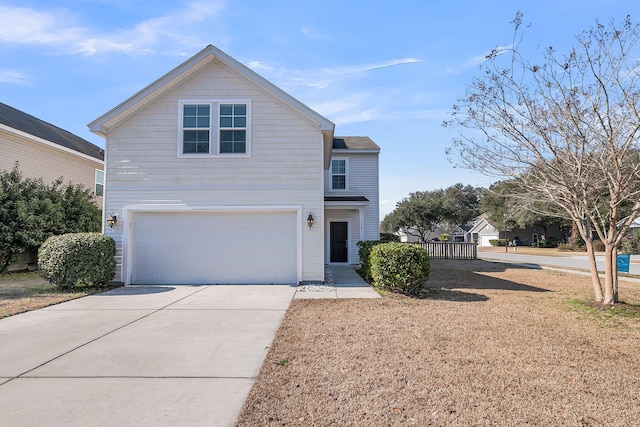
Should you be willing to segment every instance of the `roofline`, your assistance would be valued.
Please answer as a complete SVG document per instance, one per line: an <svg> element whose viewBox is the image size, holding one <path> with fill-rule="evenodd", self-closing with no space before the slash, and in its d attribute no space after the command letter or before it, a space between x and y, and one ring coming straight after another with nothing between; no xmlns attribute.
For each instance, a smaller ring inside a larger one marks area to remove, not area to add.
<svg viewBox="0 0 640 427"><path fill-rule="evenodd" d="M333 133L335 124L293 97L238 61L234 59L213 45L209 45L201 51L118 105L88 124L89 129L93 132L104 137L108 129L105 125L108 121L113 120L135 106L162 89L172 81L200 64L204 67L208 62L217 59L238 72L251 81L255 82L267 90L273 95L301 112L309 118L317 123L321 131L329 131Z"/></svg>
<svg viewBox="0 0 640 427"><path fill-rule="evenodd" d="M353 153L369 153L376 154L380 153L380 149L332 149L333 154L334 153L342 154Z"/></svg>
<svg viewBox="0 0 640 427"><path fill-rule="evenodd" d="M104 160L99 159L97 158L61 145L36 136L31 134L0 123L0 129L19 136L30 140L64 152L70 154L77 156L84 159L94 161L104 165Z"/></svg>

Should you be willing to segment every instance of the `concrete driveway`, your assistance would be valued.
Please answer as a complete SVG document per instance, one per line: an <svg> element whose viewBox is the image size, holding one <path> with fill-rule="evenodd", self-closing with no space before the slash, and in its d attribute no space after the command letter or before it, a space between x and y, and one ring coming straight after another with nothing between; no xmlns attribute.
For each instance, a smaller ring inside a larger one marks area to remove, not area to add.
<svg viewBox="0 0 640 427"><path fill-rule="evenodd" d="M127 287L0 320L0 426L142 426L146 425L187 426L201 425L224 426L233 424L267 353L274 336L296 291L294 286L219 286Z"/></svg>

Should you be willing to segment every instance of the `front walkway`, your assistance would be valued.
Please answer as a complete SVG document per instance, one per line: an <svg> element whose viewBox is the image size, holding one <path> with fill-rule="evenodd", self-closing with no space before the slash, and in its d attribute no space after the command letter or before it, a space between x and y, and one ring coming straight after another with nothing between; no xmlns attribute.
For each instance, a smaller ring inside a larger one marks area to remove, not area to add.
<svg viewBox="0 0 640 427"><path fill-rule="evenodd" d="M302 285L298 287L294 299L317 299L332 298L336 299L353 298L380 298L380 295L366 282L362 278L354 269L351 265L340 266L332 265L325 268L325 284L312 284Z"/></svg>

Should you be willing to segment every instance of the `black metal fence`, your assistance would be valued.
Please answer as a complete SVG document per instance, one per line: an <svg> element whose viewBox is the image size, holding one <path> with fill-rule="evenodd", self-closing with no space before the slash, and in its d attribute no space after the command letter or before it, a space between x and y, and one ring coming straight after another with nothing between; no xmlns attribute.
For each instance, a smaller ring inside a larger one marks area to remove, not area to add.
<svg viewBox="0 0 640 427"><path fill-rule="evenodd" d="M453 242L425 242L423 243L416 243L427 249L430 258L437 259L476 260L477 258L477 243Z"/></svg>

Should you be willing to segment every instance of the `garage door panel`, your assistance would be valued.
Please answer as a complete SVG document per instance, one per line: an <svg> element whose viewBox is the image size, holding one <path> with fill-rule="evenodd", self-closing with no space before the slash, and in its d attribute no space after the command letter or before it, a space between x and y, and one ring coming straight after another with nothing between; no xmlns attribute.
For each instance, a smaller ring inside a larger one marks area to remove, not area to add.
<svg viewBox="0 0 640 427"><path fill-rule="evenodd" d="M135 215L132 237L132 284L203 284L244 283L248 284L271 283L296 283L297 255L296 212L239 212L139 213Z"/></svg>

